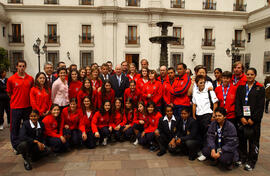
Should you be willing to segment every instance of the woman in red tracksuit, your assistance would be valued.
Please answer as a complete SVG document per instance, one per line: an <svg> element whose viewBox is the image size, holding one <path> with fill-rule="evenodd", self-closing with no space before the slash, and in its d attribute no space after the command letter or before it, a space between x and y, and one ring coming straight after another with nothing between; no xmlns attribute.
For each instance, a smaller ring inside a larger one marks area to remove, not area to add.
<svg viewBox="0 0 270 176"><path fill-rule="evenodd" d="M99 77L99 72L98 68L95 68L91 70L91 74L90 79L91 79L92 87L94 91L98 91L102 86L102 81Z"/></svg>
<svg viewBox="0 0 270 176"><path fill-rule="evenodd" d="M98 104L97 102L98 106L96 107L100 108L102 104L105 100L109 100L111 103L112 106L114 104L115 96L115 91L111 88L111 84L107 79L102 86L101 90L99 90L97 94L98 94Z"/></svg>
<svg viewBox="0 0 270 176"><path fill-rule="evenodd" d="M82 99L86 96L92 97L91 98L92 103L93 101L93 105L96 109L97 105L97 92L92 89L91 81L87 78L85 79L84 80L84 81L80 91L79 91L77 95L78 107L79 108L81 107Z"/></svg>
<svg viewBox="0 0 270 176"><path fill-rule="evenodd" d="M49 87L47 79L45 73L41 72L40 72L36 75L35 80L34 87L31 88L30 95L30 102L33 110L37 110L40 114L40 120L41 120L49 113L50 107L52 103L51 98L51 91Z"/></svg>
<svg viewBox="0 0 270 176"><path fill-rule="evenodd" d="M137 74L136 69L136 67L134 63L131 63L129 66L129 71L127 75L126 75L129 79L129 81L135 80L133 81L137 82L139 80L140 76L140 74Z"/></svg>
<svg viewBox="0 0 270 176"><path fill-rule="evenodd" d="M148 121L145 110L145 106L143 102L144 101L139 101L138 103L138 107L134 112L134 121L133 130L136 138L136 142L135 140L134 145L137 145L138 143L138 134L143 132L145 128L148 123Z"/></svg>
<svg viewBox="0 0 270 176"><path fill-rule="evenodd" d="M126 89L124 93L124 101L125 103L127 99L130 98L133 100L133 104L136 105L133 107L137 107L138 102L140 99L140 94L138 90L137 88L136 90L136 82L133 80L131 80L129 86L130 87Z"/></svg>
<svg viewBox="0 0 270 176"><path fill-rule="evenodd" d="M79 72L76 70L71 70L70 74L69 72L68 80L69 90L68 88L69 99L76 98L78 93L80 90L82 86L82 82L80 81L79 80Z"/></svg>
<svg viewBox="0 0 270 176"><path fill-rule="evenodd" d="M83 123L84 123L86 135L87 135L87 138L83 143L86 147L90 149L95 148L96 145L94 135L92 131L91 124L93 117L95 113L94 107L91 101L91 98L87 96L83 98L81 106L81 110L80 111Z"/></svg>
<svg viewBox="0 0 270 176"><path fill-rule="evenodd" d="M153 101L156 105L157 110L160 110L161 105L162 95L163 88L161 82L156 80L157 75L156 71L152 70L151 70L149 74L149 79L148 83L144 86L142 93L142 99L144 102L146 104L151 101Z"/></svg>
<svg viewBox="0 0 270 176"><path fill-rule="evenodd" d="M123 125L122 129L123 133L125 139L131 141L129 142L134 142L135 140L134 132L133 131L134 119L134 115L133 100L130 98L129 98L125 101L124 118L123 123L122 123Z"/></svg>
<svg viewBox="0 0 270 176"><path fill-rule="evenodd" d="M120 98L116 98L115 101L113 110L112 114L112 118L111 118L109 127L112 132L112 133L117 141L123 141L122 134L122 130L124 125L123 123L124 117L123 111L122 102Z"/></svg>
<svg viewBox="0 0 270 176"><path fill-rule="evenodd" d="M44 133L46 137L46 143L51 147L53 151L58 153L60 152L64 152L68 149L69 145L67 141L67 138L63 134L64 121L61 118L59 105L55 104L54 103L51 107L50 114L45 117L42 121L44 123L45 127L45 133Z"/></svg>
<svg viewBox="0 0 270 176"><path fill-rule="evenodd" d="M110 135L111 131L109 129L109 125L111 117L111 104L109 100L105 100L100 109L100 111L97 111L94 116L91 124L92 130L96 139L99 139L99 142L102 142L102 145L107 145L107 140Z"/></svg>
<svg viewBox="0 0 270 176"><path fill-rule="evenodd" d="M146 111L148 122L144 130L139 137L139 142L141 145L148 146L151 151L155 151L157 149L157 145L155 145L155 137L154 133L155 131L158 127L159 120L162 116L161 113L156 110L156 107L154 102L150 101L147 105L146 107Z"/></svg>
<svg viewBox="0 0 270 176"><path fill-rule="evenodd" d="M82 119L81 114L78 108L77 107L77 102L76 98L74 98L70 100L70 104L69 107L64 108L62 112L61 116L64 121L64 132L63 130L64 135L68 136L69 138L70 144L73 146L77 146L87 139L87 136L85 130L85 126Z"/></svg>
<svg viewBox="0 0 270 176"><path fill-rule="evenodd" d="M142 68L141 72L141 76L138 80L136 86L137 84L136 88L140 94L141 96L142 92L143 88L148 81L149 80L148 76L149 72L149 70L145 68ZM143 97L139 97L141 98Z"/></svg>

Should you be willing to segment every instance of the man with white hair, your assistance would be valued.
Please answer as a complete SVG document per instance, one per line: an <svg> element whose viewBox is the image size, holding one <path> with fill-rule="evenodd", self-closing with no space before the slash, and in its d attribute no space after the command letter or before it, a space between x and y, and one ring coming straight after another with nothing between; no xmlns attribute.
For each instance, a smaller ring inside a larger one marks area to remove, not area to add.
<svg viewBox="0 0 270 176"><path fill-rule="evenodd" d="M121 65L117 65L115 68L115 74L111 76L110 76L109 80L111 83L112 87L115 92L115 97L122 98L123 98L124 93L125 89L129 87L129 80L123 73L122 75L122 70Z"/></svg>
<svg viewBox="0 0 270 176"><path fill-rule="evenodd" d="M168 79L167 72L167 67L164 65L160 67L160 75L157 79L159 82L160 80L163 85L164 82L165 81Z"/></svg>

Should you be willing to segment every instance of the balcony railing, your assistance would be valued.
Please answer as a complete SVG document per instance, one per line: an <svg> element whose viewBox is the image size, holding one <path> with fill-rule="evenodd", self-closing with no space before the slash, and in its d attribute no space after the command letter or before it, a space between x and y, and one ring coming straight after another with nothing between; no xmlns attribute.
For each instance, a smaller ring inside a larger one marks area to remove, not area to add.
<svg viewBox="0 0 270 176"><path fill-rule="evenodd" d="M176 0L171 0L171 8L185 8L185 1L181 0L182 1Z"/></svg>
<svg viewBox="0 0 270 176"><path fill-rule="evenodd" d="M202 39L202 46L215 46L215 39Z"/></svg>
<svg viewBox="0 0 270 176"><path fill-rule="evenodd" d="M8 0L8 3L12 3L21 4L23 3L23 0Z"/></svg>
<svg viewBox="0 0 270 176"><path fill-rule="evenodd" d="M236 11L246 11L247 4L238 4L234 3L233 10Z"/></svg>
<svg viewBox="0 0 270 176"><path fill-rule="evenodd" d="M94 0L79 0L79 5L94 5Z"/></svg>
<svg viewBox="0 0 270 176"><path fill-rule="evenodd" d="M138 36L134 38L135 37L130 37L126 36L125 39L125 44L127 45L131 44L132 45L136 45L140 44L140 36Z"/></svg>
<svg viewBox="0 0 270 176"><path fill-rule="evenodd" d="M94 36L87 36L87 37L79 35L79 40L80 44L94 44Z"/></svg>
<svg viewBox="0 0 270 176"><path fill-rule="evenodd" d="M130 6L139 7L140 5L140 0L126 0L126 6Z"/></svg>
<svg viewBox="0 0 270 176"><path fill-rule="evenodd" d="M59 0L44 0L44 4L59 4Z"/></svg>
<svg viewBox="0 0 270 176"><path fill-rule="evenodd" d="M212 10L216 10L216 3L210 2L203 2L203 9Z"/></svg>
<svg viewBox="0 0 270 176"><path fill-rule="evenodd" d="M232 40L232 44L236 47L245 47L245 40Z"/></svg>
<svg viewBox="0 0 270 176"><path fill-rule="evenodd" d="M9 41L9 43L24 43L24 36L23 35L19 36L12 35L8 35Z"/></svg>
<svg viewBox="0 0 270 176"><path fill-rule="evenodd" d="M54 44L59 44L60 42L60 36L52 35L48 35L50 36L46 35L44 36L45 40L45 43Z"/></svg>
<svg viewBox="0 0 270 176"><path fill-rule="evenodd" d="M172 45L184 45L184 38L179 38L178 41L172 43Z"/></svg>

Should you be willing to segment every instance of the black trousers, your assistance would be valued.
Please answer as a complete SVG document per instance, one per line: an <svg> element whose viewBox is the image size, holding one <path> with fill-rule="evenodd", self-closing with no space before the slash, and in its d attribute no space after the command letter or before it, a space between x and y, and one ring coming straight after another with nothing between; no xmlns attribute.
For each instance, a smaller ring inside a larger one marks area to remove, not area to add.
<svg viewBox="0 0 270 176"><path fill-rule="evenodd" d="M177 153L175 152L179 151L186 154L191 158L193 158L197 157L197 152L199 151L200 147L200 141L198 140L192 139L190 140L183 141L179 144L181 145L177 145L176 148L170 148L170 147L168 148L169 152L173 153Z"/></svg>
<svg viewBox="0 0 270 176"><path fill-rule="evenodd" d="M69 142L71 146L77 146L81 144L82 144L82 132L78 129L71 130L69 129L64 129L63 132L64 135L70 135Z"/></svg>
<svg viewBox="0 0 270 176"><path fill-rule="evenodd" d="M246 162L254 166L255 166L256 162L257 162L259 153L260 137L261 124L259 123L252 125L253 133L253 134L251 138L246 136L245 135L243 128L240 128L238 133L239 139L239 153L240 159L242 162ZM247 144L249 144L249 147L247 147Z"/></svg>
<svg viewBox="0 0 270 176"><path fill-rule="evenodd" d="M10 135L11 139L11 143L14 149L16 149L19 143L19 132L22 120L24 121L29 119L29 116L31 112L31 107L27 108L15 109L11 109L11 125L10 129L11 133Z"/></svg>
<svg viewBox="0 0 270 176"><path fill-rule="evenodd" d="M35 161L41 158L41 153L42 153L39 149L37 144L36 143L23 141L24 142L22 142L17 146L17 150L21 155L22 153L23 158L28 161L31 161L29 160Z"/></svg>
<svg viewBox="0 0 270 176"><path fill-rule="evenodd" d="M93 135L92 131L90 131L86 133L87 135L87 140L85 141L83 141L83 143L87 148L92 149L96 147L96 144L94 134Z"/></svg>
<svg viewBox="0 0 270 176"><path fill-rule="evenodd" d="M201 141L203 141L203 146L207 146L206 145L207 140L206 142L208 128L211 122L212 115L211 113L207 113L209 114L199 115L201 116L197 115L196 116L199 126L200 133Z"/></svg>
<svg viewBox="0 0 270 176"><path fill-rule="evenodd" d="M61 143L63 142L59 139L61 138L49 137L48 136L46 143L47 141L47 145L51 147L53 152L59 153L66 152L69 147L69 144L67 140L66 143Z"/></svg>
<svg viewBox="0 0 270 176"><path fill-rule="evenodd" d="M221 153L220 157L218 159L219 162L226 165L229 165L233 163L234 155L234 153L226 152L222 153ZM211 148L208 147L204 147L202 151L203 155L207 157L208 158L212 158L211 155Z"/></svg>
<svg viewBox="0 0 270 176"><path fill-rule="evenodd" d="M10 123L10 103L9 99L5 100L0 100L0 124L1 126L4 122L4 112L6 112L7 116L7 120L9 125Z"/></svg>
<svg viewBox="0 0 270 176"><path fill-rule="evenodd" d="M167 136L166 134L162 133L161 132L159 137L157 137L157 141L159 145L160 149L160 151L164 151L164 152L168 149L168 145L171 140L172 140L173 136Z"/></svg>

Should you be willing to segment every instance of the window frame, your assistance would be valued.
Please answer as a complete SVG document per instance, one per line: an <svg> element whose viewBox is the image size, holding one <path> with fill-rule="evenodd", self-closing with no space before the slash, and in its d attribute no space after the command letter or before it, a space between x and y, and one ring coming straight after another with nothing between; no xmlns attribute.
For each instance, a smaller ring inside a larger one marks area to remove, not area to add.
<svg viewBox="0 0 270 176"><path fill-rule="evenodd" d="M93 62L94 64L94 51L92 50L80 50L80 68L83 68L89 65L89 67ZM84 65L83 60L83 55L85 54L91 54L90 61L89 60L90 64L89 62L88 65Z"/></svg>
<svg viewBox="0 0 270 176"><path fill-rule="evenodd" d="M213 73L214 71L214 63L215 53L203 53L202 56L202 65L206 67L207 69L207 73ZM205 62L205 56L211 56L211 57L210 60L211 58L210 63L211 65L208 67Z"/></svg>

